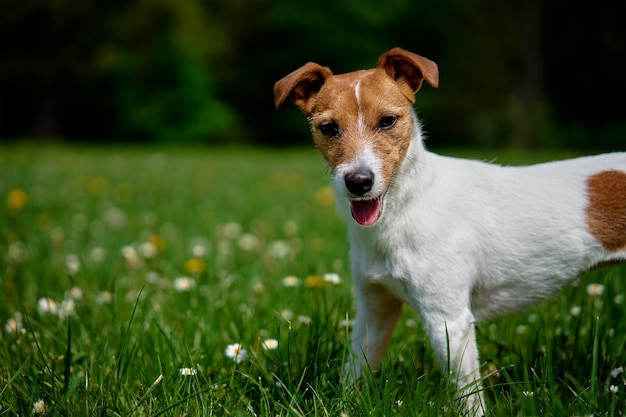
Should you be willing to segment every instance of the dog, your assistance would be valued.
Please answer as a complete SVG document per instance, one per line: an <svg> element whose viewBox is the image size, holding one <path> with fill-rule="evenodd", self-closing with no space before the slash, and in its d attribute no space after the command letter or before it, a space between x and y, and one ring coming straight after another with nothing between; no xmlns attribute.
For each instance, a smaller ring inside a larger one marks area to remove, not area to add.
<svg viewBox="0 0 626 417"><path fill-rule="evenodd" d="M626 151L520 167L505 167L478 161L442 156L425 150L422 127L413 109L416 94L424 81L434 88L439 84L438 67L433 61L397 47L380 56L376 68L334 75L329 68L310 62L281 79L273 86L276 110L289 98L307 116L315 144L331 169L336 204L348 223L351 265L358 309L350 342L354 357L345 367L349 384L361 377L364 367L379 367L404 302L419 313L441 366L452 375L460 391L461 409L472 416L487 412L482 394L479 357L475 337L475 323L523 309L548 297L585 272L602 265L626 261Z"/></svg>

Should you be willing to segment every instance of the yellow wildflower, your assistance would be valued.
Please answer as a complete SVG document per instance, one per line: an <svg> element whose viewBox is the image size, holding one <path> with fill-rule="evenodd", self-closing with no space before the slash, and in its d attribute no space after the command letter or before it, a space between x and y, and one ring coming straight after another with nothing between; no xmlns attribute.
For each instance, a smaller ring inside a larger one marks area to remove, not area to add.
<svg viewBox="0 0 626 417"><path fill-rule="evenodd" d="M107 178L103 176L97 176L88 180L87 184L87 188L90 194L96 197L100 197L100 198L104 197L108 194L110 186L109 187L109 182Z"/></svg>
<svg viewBox="0 0 626 417"><path fill-rule="evenodd" d="M332 207L335 202L332 188L329 186L319 188L315 194L315 199L318 204L323 207Z"/></svg>
<svg viewBox="0 0 626 417"><path fill-rule="evenodd" d="M161 252L165 249L166 245L165 240L162 236L155 234L153 234L148 237L148 242L155 246L158 251Z"/></svg>
<svg viewBox="0 0 626 417"><path fill-rule="evenodd" d="M14 211L18 211L24 208L28 201L28 197L25 191L18 189L13 189L8 192L7 197L7 206L10 210Z"/></svg>
<svg viewBox="0 0 626 417"><path fill-rule="evenodd" d="M185 270L189 273L193 275L196 275L201 273L206 269L206 265L205 261L199 258L191 258L186 261L184 265Z"/></svg>
<svg viewBox="0 0 626 417"><path fill-rule="evenodd" d="M323 288L325 284L325 281L323 277L318 275L310 275L305 278L305 286L309 287L310 288Z"/></svg>

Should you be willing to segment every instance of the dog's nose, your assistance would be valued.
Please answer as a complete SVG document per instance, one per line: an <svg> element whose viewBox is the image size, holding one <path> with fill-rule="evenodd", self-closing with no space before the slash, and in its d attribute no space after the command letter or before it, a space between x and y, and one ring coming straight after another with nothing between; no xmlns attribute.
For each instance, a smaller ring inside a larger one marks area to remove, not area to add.
<svg viewBox="0 0 626 417"><path fill-rule="evenodd" d="M370 191L373 185L374 181L374 173L370 170L362 170L353 172L346 174L344 178L346 186L349 191L355 195L360 196L365 194Z"/></svg>

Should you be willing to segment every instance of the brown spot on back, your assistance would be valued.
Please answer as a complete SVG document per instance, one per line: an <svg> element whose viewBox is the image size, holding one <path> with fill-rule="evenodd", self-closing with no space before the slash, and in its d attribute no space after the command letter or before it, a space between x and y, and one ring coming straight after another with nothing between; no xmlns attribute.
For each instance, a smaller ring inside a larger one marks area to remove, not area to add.
<svg viewBox="0 0 626 417"><path fill-rule="evenodd" d="M593 236L600 241L606 250L613 252L626 248L626 172L615 170L598 172L587 179L588 203L586 211L588 229Z"/></svg>

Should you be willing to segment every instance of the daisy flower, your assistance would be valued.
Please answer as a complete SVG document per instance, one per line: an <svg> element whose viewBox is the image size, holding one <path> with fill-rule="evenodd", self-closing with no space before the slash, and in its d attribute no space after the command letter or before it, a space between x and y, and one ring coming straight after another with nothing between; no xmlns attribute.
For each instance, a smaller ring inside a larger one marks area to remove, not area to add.
<svg viewBox="0 0 626 417"><path fill-rule="evenodd" d="M100 246L95 246L97 247L92 248L90 252L90 257L92 261L96 263L100 263L104 261L106 257L106 249Z"/></svg>
<svg viewBox="0 0 626 417"><path fill-rule="evenodd" d="M174 284L174 289L179 292L186 292L192 290L195 286L195 281L193 278L187 277L180 277L175 279Z"/></svg>
<svg viewBox="0 0 626 417"><path fill-rule="evenodd" d="M324 281L331 284L337 285L341 283L341 279L339 275L335 273L327 273L323 275L323 277Z"/></svg>
<svg viewBox="0 0 626 417"><path fill-rule="evenodd" d="M19 242L12 243L9 245L9 249L8 253L9 255L9 259L14 263L21 263L23 256L24 249L23 244L21 241L17 241Z"/></svg>
<svg viewBox="0 0 626 417"><path fill-rule="evenodd" d="M278 341L275 339L266 339L262 344L263 348L266 350L273 350L277 349L278 345Z"/></svg>
<svg viewBox="0 0 626 417"><path fill-rule="evenodd" d="M138 254L142 257L147 259L151 259L156 257L158 254L158 250L157 246L153 243L151 242L145 242L141 244L140 244L137 250Z"/></svg>
<svg viewBox="0 0 626 417"><path fill-rule="evenodd" d="M298 234L298 225L295 221L291 220L289 220L284 224L283 228L283 232L288 236L292 237Z"/></svg>
<svg viewBox="0 0 626 417"><path fill-rule="evenodd" d="M218 227L218 234L223 237L229 239L233 240L237 238L242 232L242 226L235 222L229 222Z"/></svg>
<svg viewBox="0 0 626 417"><path fill-rule="evenodd" d="M43 297L38 300L37 309L40 314L58 314L60 307L58 302L51 298Z"/></svg>
<svg viewBox="0 0 626 417"><path fill-rule="evenodd" d="M592 283L594 284L589 284L586 288L588 295L593 296L601 296L604 292L604 287L602 284L596 283Z"/></svg>
<svg viewBox="0 0 626 417"><path fill-rule="evenodd" d="M83 292L81 288L76 286L74 286L68 292L67 291L66 298L70 298L77 301L82 299L83 297Z"/></svg>
<svg viewBox="0 0 626 417"><path fill-rule="evenodd" d="M181 375L186 376L192 376L197 374L197 370L193 368L189 368L185 367L180 369L179 371Z"/></svg>
<svg viewBox="0 0 626 417"><path fill-rule="evenodd" d="M64 317L73 315L76 311L76 306L75 301L71 298L67 298L61 302L59 313L58 313L60 318L64 318Z"/></svg>
<svg viewBox="0 0 626 417"><path fill-rule="evenodd" d="M127 266L131 269L140 269L143 265L143 261L133 246L128 245L123 247L121 251L122 255L126 262Z"/></svg>
<svg viewBox="0 0 626 417"><path fill-rule="evenodd" d="M46 412L46 405L44 401L40 399L33 404L32 414L37 415L44 415Z"/></svg>
<svg viewBox="0 0 626 417"><path fill-rule="evenodd" d="M210 248L210 244L208 240L203 238L194 238L191 243L191 252L194 258L201 258L205 256L209 253Z"/></svg>
<svg viewBox="0 0 626 417"><path fill-rule="evenodd" d="M298 321L306 325L309 325L312 321L313 320L309 317L304 315L298 315L297 318Z"/></svg>
<svg viewBox="0 0 626 417"><path fill-rule="evenodd" d="M97 304L102 305L106 304L110 304L113 302L114 296L111 292L107 291L102 291L97 295L96 302Z"/></svg>
<svg viewBox="0 0 626 417"><path fill-rule="evenodd" d="M228 345L225 351L225 355L231 359L238 364L245 360L248 354L247 350L243 348L241 344L237 343Z"/></svg>
<svg viewBox="0 0 626 417"><path fill-rule="evenodd" d="M280 241L274 241L270 243L267 252L273 257L277 259L284 259L290 256L292 252L291 245L286 241L278 240Z"/></svg>
<svg viewBox="0 0 626 417"><path fill-rule="evenodd" d="M7 333L17 335L26 333L26 329L23 326L21 313L16 312L13 317L8 319L5 324L5 330Z"/></svg>
<svg viewBox="0 0 626 417"><path fill-rule="evenodd" d="M300 279L297 277L293 275L286 276L288 277L283 278L282 282L283 286L288 287L296 287L300 285Z"/></svg>
<svg viewBox="0 0 626 417"><path fill-rule="evenodd" d="M259 242L257 237L251 234L244 234L239 238L238 243L239 248L245 251L252 251L258 248Z"/></svg>
<svg viewBox="0 0 626 417"><path fill-rule="evenodd" d="M288 321L292 319L293 317L293 312L289 309L284 309L279 313L282 318Z"/></svg>
<svg viewBox="0 0 626 417"><path fill-rule="evenodd" d="M65 261L66 270L69 275L73 276L77 274L80 270L81 268L81 264L79 259L77 255L71 254L70 254L66 256Z"/></svg>

